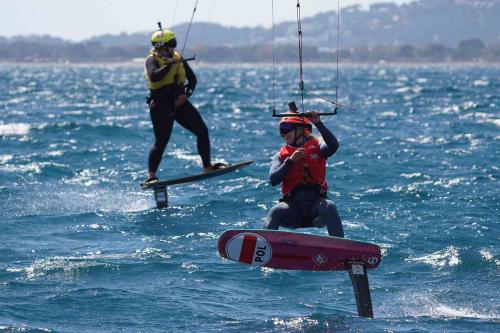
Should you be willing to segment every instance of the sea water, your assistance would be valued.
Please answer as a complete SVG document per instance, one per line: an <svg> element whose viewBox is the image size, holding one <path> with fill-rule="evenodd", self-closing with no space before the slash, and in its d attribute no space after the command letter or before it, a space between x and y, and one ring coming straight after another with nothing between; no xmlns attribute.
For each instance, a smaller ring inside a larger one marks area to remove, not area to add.
<svg viewBox="0 0 500 333"><path fill-rule="evenodd" d="M237 173L169 188L170 208L156 210L152 191L142 191L138 184L147 177L147 157L154 139L145 98L147 93L141 66L4 65L0 67L0 293L0 332L500 332L499 220L500 198L500 67L472 66L342 66L337 84L335 67L309 65L304 71L305 88L333 100L338 86L338 102L356 107L354 111L338 109L338 115L321 118L340 141L340 149L328 162L329 197L336 203L348 238L380 244L384 257L378 269L368 271L375 319L358 318L352 287L346 272L312 272L273 270L242 265L222 259L217 252L217 239L225 229L261 228L267 212L280 198L279 188L270 186L267 179L271 157L282 143L272 111L284 112L292 99L301 109L302 99L298 91L299 72L297 66L277 66L274 77L271 66L194 66L199 82L191 101L199 110L209 129L213 160L234 163L252 159L255 163ZM201 172L201 162L196 150L196 137L176 124L159 170L160 178L173 178ZM303 107L330 113L334 106L306 94ZM301 231L326 235L326 230L310 229Z"/></svg>

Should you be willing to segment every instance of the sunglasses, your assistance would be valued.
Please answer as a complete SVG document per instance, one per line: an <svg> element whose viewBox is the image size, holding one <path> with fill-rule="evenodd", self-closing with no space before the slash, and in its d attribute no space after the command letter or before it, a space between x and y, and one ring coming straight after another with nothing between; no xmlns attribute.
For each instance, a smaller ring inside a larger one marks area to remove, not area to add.
<svg viewBox="0 0 500 333"><path fill-rule="evenodd" d="M154 45L159 48L166 47L166 48L171 47L176 48L177 46L177 42L175 38L167 42L158 42Z"/></svg>
<svg viewBox="0 0 500 333"><path fill-rule="evenodd" d="M177 46L177 42L175 38L171 40L165 44L166 46L176 48Z"/></svg>
<svg viewBox="0 0 500 333"><path fill-rule="evenodd" d="M288 133L295 129L295 126L289 123L281 123L279 126L279 130L281 135L287 134Z"/></svg>

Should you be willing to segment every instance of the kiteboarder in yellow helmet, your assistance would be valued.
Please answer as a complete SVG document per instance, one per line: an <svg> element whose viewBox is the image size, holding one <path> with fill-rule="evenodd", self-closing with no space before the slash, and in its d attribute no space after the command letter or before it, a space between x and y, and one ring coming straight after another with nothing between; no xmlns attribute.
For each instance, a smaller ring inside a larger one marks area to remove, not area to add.
<svg viewBox="0 0 500 333"><path fill-rule="evenodd" d="M148 165L148 177L144 183L157 181L156 173L166 147L170 138L174 121L197 136L197 147L202 163L205 172L224 166L220 164L212 166L210 155L210 144L208 130L199 112L188 100L194 91L197 83L197 78L187 62L182 61L182 56L175 49L177 45L176 36L171 30L161 29L152 33L151 40L152 48L145 62L145 76L150 92L148 102L155 138L155 142L149 154Z"/></svg>

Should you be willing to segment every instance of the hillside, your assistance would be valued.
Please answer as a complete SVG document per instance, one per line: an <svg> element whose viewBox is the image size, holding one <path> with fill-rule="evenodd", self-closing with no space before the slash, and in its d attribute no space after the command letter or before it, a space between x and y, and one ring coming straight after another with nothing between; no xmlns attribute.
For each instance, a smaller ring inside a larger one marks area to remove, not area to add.
<svg viewBox="0 0 500 333"><path fill-rule="evenodd" d="M456 47L461 40L478 38L487 44L500 42L500 0L422 0L399 6L394 4L375 4L365 11L359 6L348 7L341 10L341 34L343 47L386 45L400 45L407 44L419 46L431 43L439 43L449 47ZM191 42L196 44L238 46L261 44L268 44L272 42L272 29L256 28L242 28L228 27L217 24L194 22L191 29ZM331 11L307 18L303 18L302 26L305 39L308 45L320 47L334 47L336 38L337 12ZM89 40L100 43L105 46L112 46L128 44L140 44L147 40L151 32L141 32L134 34L108 35L96 37ZM284 22L275 26L276 41L283 44L296 43L297 22ZM179 35L179 40L183 40L188 26L184 23L171 28Z"/></svg>
<svg viewBox="0 0 500 333"><path fill-rule="evenodd" d="M386 4L375 4L365 11L359 6L353 6L342 9L340 43L342 59L353 62L420 62L475 61L500 62L500 0L418 0L405 5ZM10 38L0 37L0 61L19 62L107 62L128 61L134 58L142 58L148 53L150 31L128 34L124 33L116 35L107 34L76 43L52 36L18 36ZM260 27L252 28L235 28L212 23L194 22L185 54L197 53L199 60L210 62L269 62L272 57L272 30ZM337 12L331 11L302 19L305 53L305 61L331 61L336 47L337 30ZM275 25L277 62L296 61L297 22L283 22ZM187 22L173 27L181 48L188 26Z"/></svg>

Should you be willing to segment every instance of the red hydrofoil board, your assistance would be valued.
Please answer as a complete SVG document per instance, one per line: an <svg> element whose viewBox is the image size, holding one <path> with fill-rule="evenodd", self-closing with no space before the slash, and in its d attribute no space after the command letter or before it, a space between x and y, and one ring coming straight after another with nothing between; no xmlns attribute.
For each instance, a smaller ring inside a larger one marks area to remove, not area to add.
<svg viewBox="0 0 500 333"><path fill-rule="evenodd" d="M335 237L301 233L270 230L227 230L219 237L218 248L219 252L222 257L238 262L256 266L260 266L278 269L320 271L348 270L348 263L354 262L366 265L367 269L377 268L381 260L381 251L379 246L371 243L364 242Z"/></svg>

